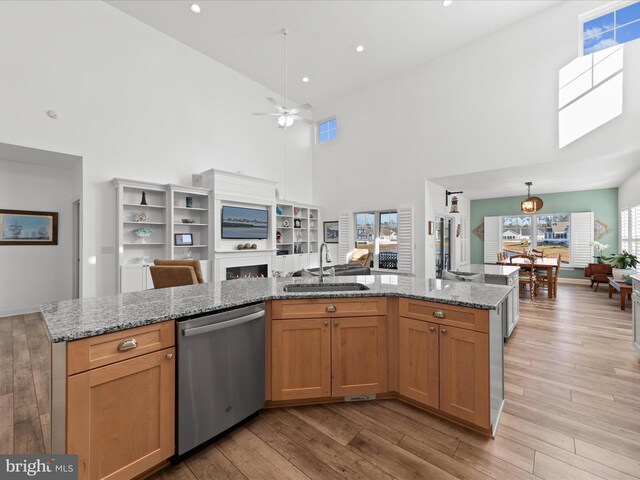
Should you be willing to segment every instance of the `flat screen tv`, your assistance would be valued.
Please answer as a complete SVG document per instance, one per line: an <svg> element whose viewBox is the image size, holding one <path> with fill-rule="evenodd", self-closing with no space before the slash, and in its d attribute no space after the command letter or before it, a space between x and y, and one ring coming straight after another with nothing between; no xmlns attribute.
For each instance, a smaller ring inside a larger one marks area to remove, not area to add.
<svg viewBox="0 0 640 480"><path fill-rule="evenodd" d="M222 232L221 237L225 239L268 239L268 211L258 209L227 206L222 206Z"/></svg>

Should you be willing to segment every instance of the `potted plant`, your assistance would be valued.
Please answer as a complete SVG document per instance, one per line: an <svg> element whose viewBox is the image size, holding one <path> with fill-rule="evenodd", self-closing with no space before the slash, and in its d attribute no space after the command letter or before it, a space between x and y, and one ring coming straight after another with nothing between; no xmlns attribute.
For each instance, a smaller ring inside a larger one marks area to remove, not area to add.
<svg viewBox="0 0 640 480"><path fill-rule="evenodd" d="M605 261L612 265L612 273L615 280L619 282L624 281L623 276L635 274L635 268L638 264L638 260L636 256L624 251L623 252L604 257Z"/></svg>

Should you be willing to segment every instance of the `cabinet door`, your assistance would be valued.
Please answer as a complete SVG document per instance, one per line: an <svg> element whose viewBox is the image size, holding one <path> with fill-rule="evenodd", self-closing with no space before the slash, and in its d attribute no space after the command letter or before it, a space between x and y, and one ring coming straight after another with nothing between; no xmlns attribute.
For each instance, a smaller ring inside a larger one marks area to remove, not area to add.
<svg viewBox="0 0 640 480"><path fill-rule="evenodd" d="M439 336L438 325L408 318L400 317L399 322L399 393L418 402L435 408L439 408L439 361L438 342Z"/></svg>
<svg viewBox="0 0 640 480"><path fill-rule="evenodd" d="M439 343L440 353L440 409L449 414L483 428L490 428L489 378L489 353L488 334L459 328L440 325Z"/></svg>
<svg viewBox="0 0 640 480"><path fill-rule="evenodd" d="M519 292L519 288L516 286L510 294L510 306L511 310L509 315L510 319L509 331L508 334L511 335L512 331L516 326L519 320L519 299L520 297Z"/></svg>
<svg viewBox="0 0 640 480"><path fill-rule="evenodd" d="M332 397L366 394L387 392L387 347L386 316L371 316L369 317L357 317L335 318L330 319L333 325L332 338Z"/></svg>
<svg viewBox="0 0 640 480"><path fill-rule="evenodd" d="M68 377L67 390L68 395L67 444L67 454L78 454L79 480L94 480L103 479L116 480L133 478L167 459L174 454L174 444L175 348L169 348Z"/></svg>
<svg viewBox="0 0 640 480"><path fill-rule="evenodd" d="M287 400L328 397L331 393L331 332L328 319L272 320L272 400Z"/></svg>
<svg viewBox="0 0 640 480"><path fill-rule="evenodd" d="M143 265L127 265L121 267L121 293L134 292L141 291L146 289L146 276L149 271L150 270Z"/></svg>

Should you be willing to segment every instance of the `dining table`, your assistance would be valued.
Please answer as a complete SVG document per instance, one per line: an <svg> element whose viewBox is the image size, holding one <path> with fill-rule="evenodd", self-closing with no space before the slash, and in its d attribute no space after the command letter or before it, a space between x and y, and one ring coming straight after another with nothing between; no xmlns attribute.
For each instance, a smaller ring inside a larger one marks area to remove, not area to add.
<svg viewBox="0 0 640 480"><path fill-rule="evenodd" d="M556 258L546 257L536 257L533 264L533 268L546 270L547 274L548 288L548 298L554 298L555 286L554 269L558 267L558 262ZM521 268L530 269L532 266L530 259L521 257L513 257L504 262L506 264L517 265Z"/></svg>

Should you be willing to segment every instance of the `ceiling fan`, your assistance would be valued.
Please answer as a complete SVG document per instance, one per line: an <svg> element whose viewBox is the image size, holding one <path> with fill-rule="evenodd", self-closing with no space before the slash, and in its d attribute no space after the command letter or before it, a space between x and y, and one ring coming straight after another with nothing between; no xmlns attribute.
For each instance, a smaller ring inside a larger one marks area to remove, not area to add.
<svg viewBox="0 0 640 480"><path fill-rule="evenodd" d="M270 113L255 113L252 115L265 116L277 116L278 127L285 129L293 125L294 121L298 120L308 124L313 124L314 122L298 115L299 112L312 109L312 105L308 103L294 107L290 107L288 104L288 80L287 82L288 72L287 37L288 33L288 29L283 29L281 32L284 38L284 82L285 86L284 105L279 105L273 97L267 97L267 100L276 108L276 112Z"/></svg>

